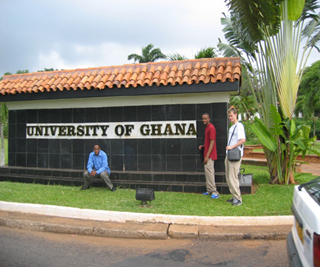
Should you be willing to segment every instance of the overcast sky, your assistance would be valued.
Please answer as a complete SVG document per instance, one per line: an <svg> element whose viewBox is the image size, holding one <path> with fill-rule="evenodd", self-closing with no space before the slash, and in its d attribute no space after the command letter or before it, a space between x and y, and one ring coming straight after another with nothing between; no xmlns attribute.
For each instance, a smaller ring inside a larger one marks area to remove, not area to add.
<svg viewBox="0 0 320 267"><path fill-rule="evenodd" d="M26 69L32 72L46 68L63 69L69 69L118 65L133 63L133 60L127 61L128 55L132 53L141 54L141 49L151 43L165 54L171 54L177 52L191 59L201 48L218 45L218 38L224 39L220 20L223 12L228 13L224 0L162 0L158 1L144 0L0 0L0 77L7 71L14 73L18 70ZM311 55L309 63L320 60L320 54L315 52Z"/></svg>

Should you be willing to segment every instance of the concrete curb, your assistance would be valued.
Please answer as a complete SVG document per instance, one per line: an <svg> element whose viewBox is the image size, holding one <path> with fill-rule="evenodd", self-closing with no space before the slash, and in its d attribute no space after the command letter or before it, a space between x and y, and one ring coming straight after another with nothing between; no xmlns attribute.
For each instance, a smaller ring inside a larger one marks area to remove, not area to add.
<svg viewBox="0 0 320 267"><path fill-rule="evenodd" d="M218 240L233 239L231 240L248 239L285 239L291 228L293 223L293 216L257 217L211 217L189 216L177 216L157 214L142 214L83 209L45 205L19 203L5 202L0 202L0 225L15 228L36 231L109 237L128 238L151 239L184 238L208 238Z"/></svg>
<svg viewBox="0 0 320 267"><path fill-rule="evenodd" d="M4 226L19 229L42 232L48 232L64 234L79 235L95 236L119 238L151 239L167 239L168 237L167 233L169 225L167 224L151 224L129 223L117 223L98 221L67 218L59 217L55 216L39 215L27 213L7 211L0 211L0 226Z"/></svg>
<svg viewBox="0 0 320 267"><path fill-rule="evenodd" d="M277 225L293 225L293 216L272 216L256 217L250 216L238 217L234 216L224 217L188 216L175 215L155 214L120 212L84 209L47 205L20 203L8 202L0 201L0 210L7 211L12 211L37 214L42 215L57 216L61 217L82 219L115 222L159 223L189 225L204 225L229 226L240 225L247 226L268 225L272 226Z"/></svg>

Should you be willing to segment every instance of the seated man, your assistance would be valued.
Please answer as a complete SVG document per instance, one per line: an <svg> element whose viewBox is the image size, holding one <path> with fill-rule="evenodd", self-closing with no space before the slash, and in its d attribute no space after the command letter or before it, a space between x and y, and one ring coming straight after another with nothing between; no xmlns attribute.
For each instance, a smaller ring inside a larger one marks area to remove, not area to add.
<svg viewBox="0 0 320 267"><path fill-rule="evenodd" d="M113 193L116 189L116 185L115 187L110 180L109 176L110 174L110 169L108 165L108 159L106 153L102 151L99 145L94 145L93 152L90 153L87 165L87 171L84 172L83 176L84 180L84 184L81 190L85 190L90 188L90 178L97 177L101 177Z"/></svg>

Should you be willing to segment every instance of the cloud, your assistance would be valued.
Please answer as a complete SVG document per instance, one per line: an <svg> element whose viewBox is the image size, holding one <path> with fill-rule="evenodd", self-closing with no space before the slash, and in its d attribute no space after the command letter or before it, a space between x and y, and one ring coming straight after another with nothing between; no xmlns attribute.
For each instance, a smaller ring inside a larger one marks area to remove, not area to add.
<svg viewBox="0 0 320 267"><path fill-rule="evenodd" d="M7 71L14 72L20 69L35 71L46 68L63 69L68 69L128 64L134 61L127 61L127 56L132 53L140 54L142 48L151 43L165 54L179 53L189 58L194 58L195 53L204 47L216 46L219 38L223 39L222 27L220 21L223 12L228 12L224 0L203 0L199 1L183 0L164 0L160 1L140 0L35 0L6 0L0 2L0 75Z"/></svg>
<svg viewBox="0 0 320 267"><path fill-rule="evenodd" d="M59 69L112 65L118 65L130 63L127 59L128 54L135 53L141 53L141 48L151 43L160 48L165 53L178 52L192 58L196 50L204 46L216 45L218 37L222 37L220 22L221 12L227 10L223 0L203 0L199 2L184 0L164 0L160 1L138 0L123 0L119 1L107 0L24 0L0 1L0 8L2 12L0 18L0 55L1 59L0 68L0 75L7 71L14 72L20 69L27 69L31 71L47 68Z"/></svg>

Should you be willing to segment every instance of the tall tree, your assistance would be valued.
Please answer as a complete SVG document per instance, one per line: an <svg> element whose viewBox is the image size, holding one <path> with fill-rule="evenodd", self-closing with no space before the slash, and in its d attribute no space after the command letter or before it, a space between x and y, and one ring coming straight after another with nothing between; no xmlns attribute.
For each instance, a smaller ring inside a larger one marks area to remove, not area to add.
<svg viewBox="0 0 320 267"><path fill-rule="evenodd" d="M170 61L185 60L189 59L183 55L182 55L178 53L174 53L172 54L167 55L166 59Z"/></svg>
<svg viewBox="0 0 320 267"><path fill-rule="evenodd" d="M217 56L216 51L215 53L215 48L213 47L206 47L208 48L203 48L198 51L195 56L195 59L206 58L213 58Z"/></svg>
<svg viewBox="0 0 320 267"><path fill-rule="evenodd" d="M17 73L15 74L22 74L29 73L29 71L27 70L19 70L15 72ZM8 73L7 75L9 75Z"/></svg>
<svg viewBox="0 0 320 267"><path fill-rule="evenodd" d="M286 120L291 120L294 113L300 81L308 57L312 48L317 46L320 36L319 14L315 13L318 6L316 0L280 0L268 1L226 0L232 17L226 17L222 19L225 35L230 45L219 44L218 47L229 53L233 47L234 54L240 54L246 61L247 66L256 65L258 70L260 91L259 95L252 89L256 103L260 104L259 112L264 125L270 128L274 126L274 121L280 122L270 116L272 106L278 108L282 124ZM273 151L265 147L271 180L275 182L283 182L288 183L290 178L293 183L292 164L289 159L290 155L290 138L296 136L289 133L290 128L286 127L283 135L287 138L282 138L276 133L277 150ZM307 45L301 49L301 41L305 36ZM271 114L276 114L273 109Z"/></svg>
<svg viewBox="0 0 320 267"><path fill-rule="evenodd" d="M128 55L128 60L134 59L134 62L138 61L140 63L154 62L159 59L165 59L166 57L167 56L163 54L159 48L154 48L153 50L153 44L150 44L145 47L142 48L142 55L134 54L132 54Z"/></svg>
<svg viewBox="0 0 320 267"><path fill-rule="evenodd" d="M314 63L304 71L299 89L298 98L297 104L295 112L296 114L302 112L304 118L308 119L311 118L313 122L313 136L315 136L315 123L319 116L320 112L320 60Z"/></svg>
<svg viewBox="0 0 320 267"><path fill-rule="evenodd" d="M56 71L59 69L49 68L45 68L42 70L38 70L38 72L45 72Z"/></svg>

